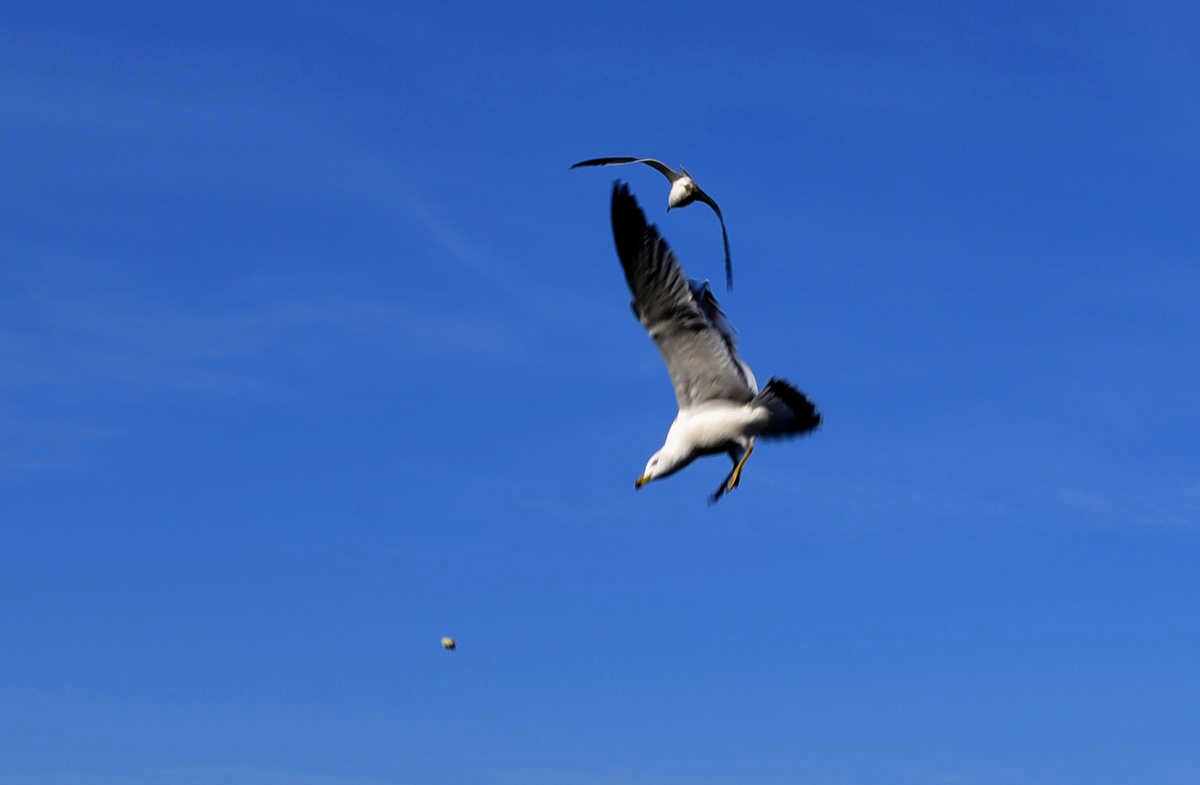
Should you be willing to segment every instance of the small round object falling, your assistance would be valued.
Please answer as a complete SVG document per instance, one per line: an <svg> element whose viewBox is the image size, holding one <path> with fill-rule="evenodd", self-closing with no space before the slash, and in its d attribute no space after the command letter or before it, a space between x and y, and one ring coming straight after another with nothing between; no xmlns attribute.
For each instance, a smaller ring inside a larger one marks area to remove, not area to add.
<svg viewBox="0 0 1200 785"><path fill-rule="evenodd" d="M441 638L441 645L444 650L449 651L453 651L457 649L457 644L454 638L446 636Z"/></svg>

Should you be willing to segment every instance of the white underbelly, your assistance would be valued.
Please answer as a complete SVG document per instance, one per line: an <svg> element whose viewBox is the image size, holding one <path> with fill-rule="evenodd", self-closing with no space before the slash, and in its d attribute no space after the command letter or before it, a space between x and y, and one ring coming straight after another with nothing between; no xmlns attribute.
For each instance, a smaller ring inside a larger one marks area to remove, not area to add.
<svg viewBox="0 0 1200 785"><path fill-rule="evenodd" d="M726 404L711 404L680 412L670 430L668 440L680 439L700 451L724 450L745 439L754 416L750 408L744 405L730 403Z"/></svg>

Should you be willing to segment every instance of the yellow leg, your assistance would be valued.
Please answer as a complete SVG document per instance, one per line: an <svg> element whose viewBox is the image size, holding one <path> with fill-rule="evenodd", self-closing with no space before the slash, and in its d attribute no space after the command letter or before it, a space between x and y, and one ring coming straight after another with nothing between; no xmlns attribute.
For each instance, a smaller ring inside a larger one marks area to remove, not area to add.
<svg viewBox="0 0 1200 785"><path fill-rule="evenodd" d="M754 443L752 439L747 448L731 473L727 486L727 490L732 491L738 487L743 469L754 448Z"/></svg>

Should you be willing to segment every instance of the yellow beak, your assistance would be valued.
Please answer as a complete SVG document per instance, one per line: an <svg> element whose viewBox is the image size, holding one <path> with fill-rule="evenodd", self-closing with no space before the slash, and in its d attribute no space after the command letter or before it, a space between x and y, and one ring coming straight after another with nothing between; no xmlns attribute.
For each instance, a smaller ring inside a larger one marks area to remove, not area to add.
<svg viewBox="0 0 1200 785"><path fill-rule="evenodd" d="M651 478L643 476L635 480L635 489L639 489L651 481Z"/></svg>

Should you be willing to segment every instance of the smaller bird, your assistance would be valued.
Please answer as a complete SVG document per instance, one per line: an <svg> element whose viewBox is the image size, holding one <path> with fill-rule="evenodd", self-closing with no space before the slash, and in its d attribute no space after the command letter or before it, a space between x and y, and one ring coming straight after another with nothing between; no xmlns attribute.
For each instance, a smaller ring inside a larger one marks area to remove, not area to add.
<svg viewBox="0 0 1200 785"><path fill-rule="evenodd" d="M444 650L448 651L452 651L456 650L457 646L455 639L447 636L441 638L441 645Z"/></svg>
<svg viewBox="0 0 1200 785"><path fill-rule="evenodd" d="M659 160L650 158L623 156L589 159L575 163L569 168L574 169L583 167L619 165L638 163L646 164L666 177L671 184L668 199L668 210L689 205L696 201L704 202L713 210L719 220L722 232L727 290L733 290L732 265L727 232L722 212L716 202L704 191L698 185L687 170L681 166L680 171L675 171Z"/></svg>

